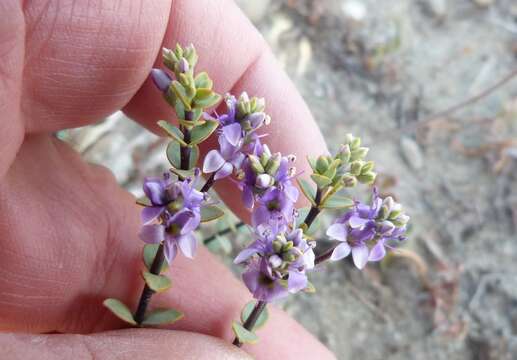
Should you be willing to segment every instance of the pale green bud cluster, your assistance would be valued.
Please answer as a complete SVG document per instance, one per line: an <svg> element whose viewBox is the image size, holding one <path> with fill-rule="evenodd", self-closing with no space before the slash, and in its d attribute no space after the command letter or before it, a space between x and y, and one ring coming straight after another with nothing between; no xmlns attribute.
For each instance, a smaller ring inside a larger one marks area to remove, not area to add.
<svg viewBox="0 0 517 360"><path fill-rule="evenodd" d="M221 96L213 91L213 83L206 72L195 74L195 67L197 63L198 56L193 44L183 48L178 43L174 50L163 48L163 59L164 65L174 73L176 79L172 81L167 92L165 93L165 97L169 104L174 107L177 116L181 124L189 129L203 122L200 118L205 109L215 105L220 101Z"/></svg>
<svg viewBox="0 0 517 360"><path fill-rule="evenodd" d="M383 221L388 221L392 223L395 227L399 228L405 226L409 220L409 216L405 214L403 210L402 205L394 201L394 200L391 196L387 196L389 197L384 198L376 220Z"/></svg>

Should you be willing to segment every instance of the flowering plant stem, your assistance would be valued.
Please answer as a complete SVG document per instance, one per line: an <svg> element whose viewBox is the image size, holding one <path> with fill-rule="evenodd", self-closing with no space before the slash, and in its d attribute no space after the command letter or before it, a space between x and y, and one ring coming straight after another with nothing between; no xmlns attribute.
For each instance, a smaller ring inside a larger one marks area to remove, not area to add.
<svg viewBox="0 0 517 360"><path fill-rule="evenodd" d="M313 205L310 209L304 221L304 224L309 228L320 212L320 209L317 207L320 205L322 194L320 189L318 188L316 192L314 200L316 205L316 206Z"/></svg>
<svg viewBox="0 0 517 360"><path fill-rule="evenodd" d="M255 306L253 310L250 314L246 320L243 325L244 328L250 331L252 331L259 317L266 308L268 302L264 301L258 301ZM236 337L233 342L233 346L234 345L241 348L242 344L237 337Z"/></svg>
<svg viewBox="0 0 517 360"><path fill-rule="evenodd" d="M190 147L186 146L182 146L180 147L181 157L181 168L184 170L188 170L190 166L190 155L191 151ZM183 134L183 139L186 144L190 143L190 132L185 126L181 126L180 128ZM193 115L192 111L185 111L185 120L191 121L193 117Z"/></svg>
<svg viewBox="0 0 517 360"><path fill-rule="evenodd" d="M136 323L140 326L144 320L147 308L154 291L146 284L142 292L134 318ZM159 275L165 260L164 247L161 243L149 271L154 275ZM188 170L190 161L190 147L180 147L181 155L181 168L184 170ZM188 129L182 126L182 131L184 135L184 140L186 143L190 142L190 133ZM189 111L185 113L185 119L192 119L193 113Z"/></svg>
<svg viewBox="0 0 517 360"><path fill-rule="evenodd" d="M336 247L335 245L324 252L320 255L318 255L315 259L315 265L317 265L330 259L331 255Z"/></svg>
<svg viewBox="0 0 517 360"><path fill-rule="evenodd" d="M206 192L211 188L215 181L215 176L216 172L212 173L203 186L200 191L202 192Z"/></svg>
<svg viewBox="0 0 517 360"><path fill-rule="evenodd" d="M142 292L136 312L134 316L135 322L140 326L144 319L147 308L154 291L150 289L146 283ZM159 274L165 260L163 244L160 244L150 269L150 273L157 275Z"/></svg>

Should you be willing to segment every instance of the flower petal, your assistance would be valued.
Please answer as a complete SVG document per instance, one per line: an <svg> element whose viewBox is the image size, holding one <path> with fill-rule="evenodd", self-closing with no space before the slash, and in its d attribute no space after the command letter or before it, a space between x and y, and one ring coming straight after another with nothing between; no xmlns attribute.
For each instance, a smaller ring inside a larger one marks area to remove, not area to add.
<svg viewBox="0 0 517 360"><path fill-rule="evenodd" d="M252 245L244 249L238 254L234 260L234 264L239 264L243 262L244 262L257 253L258 253L258 249Z"/></svg>
<svg viewBox="0 0 517 360"><path fill-rule="evenodd" d="M194 235L192 234L186 234L188 235L180 236L177 241L177 242L180 249L185 256L192 259L194 258L197 246L197 241Z"/></svg>
<svg viewBox="0 0 517 360"><path fill-rule="evenodd" d="M367 246L365 245L361 245L357 246L352 247L352 254L354 263L357 268L361 270L363 269L368 261L369 251Z"/></svg>
<svg viewBox="0 0 517 360"><path fill-rule="evenodd" d="M143 225L139 233L139 235L140 239L145 242L151 244L157 244L164 240L165 228L163 225L159 225L155 224L155 225Z"/></svg>
<svg viewBox="0 0 517 360"><path fill-rule="evenodd" d="M232 174L233 170L233 166L231 163L227 162L225 162L223 166L217 171L214 177L214 180L218 180L226 177Z"/></svg>
<svg viewBox="0 0 517 360"><path fill-rule="evenodd" d="M297 271L289 271L288 284L288 291L292 293L295 293L306 288L307 286L307 277L304 273Z"/></svg>
<svg viewBox="0 0 517 360"><path fill-rule="evenodd" d="M243 190L242 196L242 200L244 204L244 206L248 209L252 209L254 204L254 198L253 193L250 186L245 186Z"/></svg>
<svg viewBox="0 0 517 360"><path fill-rule="evenodd" d="M342 242L344 243L339 244L333 251L330 258L331 261L337 261L342 259L346 257L350 254L351 250L350 246L346 242Z"/></svg>
<svg viewBox="0 0 517 360"><path fill-rule="evenodd" d="M371 220L363 218L362 218L358 216L353 216L349 219L349 223L350 227L354 228L358 228L363 226Z"/></svg>
<svg viewBox="0 0 517 360"><path fill-rule="evenodd" d="M326 235L335 240L342 241L346 241L347 237L347 230L346 225L345 225L341 223L333 223L327 230Z"/></svg>
<svg viewBox="0 0 517 360"><path fill-rule="evenodd" d="M369 253L368 261L378 261L382 260L385 256L386 254L386 250L384 246L384 242L383 240L379 240L375 246L370 250L370 255Z"/></svg>
<svg viewBox="0 0 517 360"><path fill-rule="evenodd" d="M165 242L164 243L164 254L165 258L169 264L171 264L177 254L177 247L174 241L167 241Z"/></svg>
<svg viewBox="0 0 517 360"><path fill-rule="evenodd" d="M146 207L142 209L141 215L141 219L144 225L146 225L152 222L161 215L165 208L160 206L153 206L151 207Z"/></svg>
<svg viewBox="0 0 517 360"><path fill-rule="evenodd" d="M206 173L210 173L214 172L218 170L222 167L225 162L225 161L221 155L216 149L209 151L205 157L203 165L203 172Z"/></svg>
<svg viewBox="0 0 517 360"><path fill-rule="evenodd" d="M242 134L241 125L238 123L233 123L233 124L225 126L222 129L222 133L223 135L230 144L236 147L242 138Z"/></svg>

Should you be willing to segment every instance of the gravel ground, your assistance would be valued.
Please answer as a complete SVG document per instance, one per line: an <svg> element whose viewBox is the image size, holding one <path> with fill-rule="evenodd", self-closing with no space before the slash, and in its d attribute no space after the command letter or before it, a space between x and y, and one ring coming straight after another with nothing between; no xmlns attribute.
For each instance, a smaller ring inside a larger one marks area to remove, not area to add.
<svg viewBox="0 0 517 360"><path fill-rule="evenodd" d="M404 256L392 256L378 266L370 266L360 273L345 261L314 273L313 282L318 290L316 294L293 296L284 305L287 310L334 351L340 359L517 359L517 180L517 3L512 0L362 0L320 0L262 1L240 0L239 4L260 30L308 103L330 145L338 144L346 132L353 132L372 148L371 158L375 160L380 174L378 184L382 193L395 195L412 217L412 228ZM137 192L143 174L163 169L163 141L116 114L101 124L62 134L89 160L107 165L128 189ZM228 245L216 250L227 261Z"/></svg>

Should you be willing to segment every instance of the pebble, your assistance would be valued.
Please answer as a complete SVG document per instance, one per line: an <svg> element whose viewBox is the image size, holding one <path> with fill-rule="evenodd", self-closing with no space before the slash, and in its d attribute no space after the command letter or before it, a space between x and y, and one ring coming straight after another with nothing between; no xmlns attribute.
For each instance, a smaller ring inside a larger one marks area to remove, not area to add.
<svg viewBox="0 0 517 360"><path fill-rule="evenodd" d="M409 137L402 137L400 144L402 155L407 164L414 170L418 170L422 168L424 164L423 154L420 147L415 140Z"/></svg>
<svg viewBox="0 0 517 360"><path fill-rule="evenodd" d="M427 10L431 13L431 15L437 18L442 18L446 16L447 12L447 1L445 0L427 0L426 3Z"/></svg>
<svg viewBox="0 0 517 360"><path fill-rule="evenodd" d="M341 8L345 17L348 19L358 22L362 22L367 14L367 9L363 2L354 0L350 0L343 3Z"/></svg>

